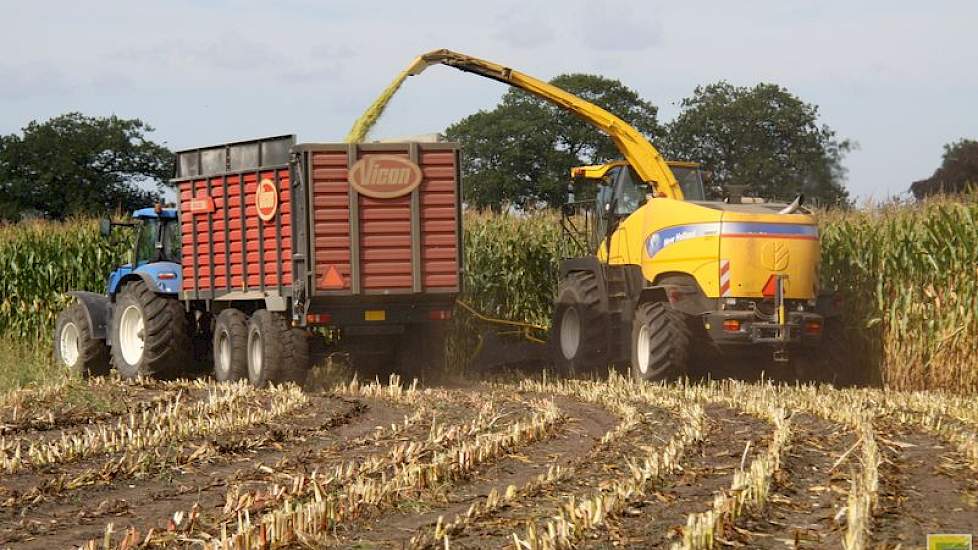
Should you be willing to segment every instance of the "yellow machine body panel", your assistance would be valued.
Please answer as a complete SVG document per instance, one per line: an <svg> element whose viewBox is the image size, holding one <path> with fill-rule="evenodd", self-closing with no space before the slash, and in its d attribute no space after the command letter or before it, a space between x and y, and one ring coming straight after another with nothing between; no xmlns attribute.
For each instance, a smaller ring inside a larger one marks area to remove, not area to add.
<svg viewBox="0 0 978 550"><path fill-rule="evenodd" d="M818 235L813 216L806 214L778 214L775 205L727 205L723 203L695 203L662 198L653 198L618 224L608 243L603 243L598 252L599 259L612 265L640 265L645 279L654 285L666 274L688 274L695 279L708 298L761 298L773 274L786 275L785 299L813 299L817 294L816 268L819 254ZM737 212L734 208L746 210L766 210L771 213L755 212Z"/></svg>
<svg viewBox="0 0 978 550"><path fill-rule="evenodd" d="M431 65L441 64L502 82L528 92L576 115L608 135L626 160L604 164L572 169L572 176L600 180L612 169L628 166L645 186L637 195L648 193L645 203L620 220L608 241L601 244L597 253L600 260L615 265L639 265L646 280L654 284L663 274L680 273L693 275L707 297L755 298L764 296L765 287L775 274L786 276L783 299L813 299L817 293L818 234L813 217L807 214L780 214L785 205L761 204L731 204L701 201L686 194L673 171L680 168L698 168L697 163L667 162L643 134L610 112L548 83L503 65L448 50L434 50L416 58L404 74L418 75Z"/></svg>

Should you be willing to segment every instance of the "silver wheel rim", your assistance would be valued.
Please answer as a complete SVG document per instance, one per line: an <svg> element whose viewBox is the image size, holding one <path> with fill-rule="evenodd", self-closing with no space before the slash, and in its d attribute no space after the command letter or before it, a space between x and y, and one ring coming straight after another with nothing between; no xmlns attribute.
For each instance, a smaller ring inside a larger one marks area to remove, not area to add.
<svg viewBox="0 0 978 550"><path fill-rule="evenodd" d="M134 365L138 364L142 357L144 349L144 322L142 313L137 305L130 305L123 311L119 327L119 343L123 357L129 365Z"/></svg>
<svg viewBox="0 0 978 550"><path fill-rule="evenodd" d="M563 356L567 359L573 359L577 354L580 343L581 324L579 316L575 307L570 307L566 309L561 321L560 330L560 345Z"/></svg>
<svg viewBox="0 0 978 550"><path fill-rule="evenodd" d="M218 346L217 344L218 356L217 367L220 371L221 374L226 376L230 371L231 364L230 349L230 343L228 335L226 331L221 331L218 338Z"/></svg>
<svg viewBox="0 0 978 550"><path fill-rule="evenodd" d="M261 332L257 330L252 330L249 335L248 346L248 366L250 379L256 384L259 380L262 372L263 364L263 355L262 351L263 345Z"/></svg>
<svg viewBox="0 0 978 550"><path fill-rule="evenodd" d="M61 357L66 366L73 367L77 362L80 355L79 344L80 335L77 326L73 323L69 322L64 325L61 331L59 345Z"/></svg>
<svg viewBox="0 0 978 550"><path fill-rule="evenodd" d="M639 372L643 375L648 374L650 359L650 331L647 324L643 324L640 328L636 344L637 365Z"/></svg>

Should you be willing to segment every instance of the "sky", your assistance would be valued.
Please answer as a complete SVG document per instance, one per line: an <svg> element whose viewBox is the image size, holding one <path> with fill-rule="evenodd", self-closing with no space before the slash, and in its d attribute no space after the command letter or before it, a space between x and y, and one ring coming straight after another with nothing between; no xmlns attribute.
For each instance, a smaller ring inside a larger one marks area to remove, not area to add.
<svg viewBox="0 0 978 550"><path fill-rule="evenodd" d="M660 122L676 116L679 102L698 85L723 80L744 86L773 81L820 108L821 121L859 146L845 160L848 190L860 200L883 199L906 191L912 181L928 177L939 164L944 144L978 134L978 1L798 1L690 2L595 0L466 2L442 1L154 1L27 2L0 0L0 134L17 132L28 123L71 111L142 119L157 130L150 136L173 150L291 132L305 142L340 141L360 113L416 54L439 48L449 48L504 64L544 79L568 72L596 73L621 80L659 108ZM437 132L479 109L491 109L506 91L503 85L444 67L436 67L408 80L370 136L377 138Z"/></svg>

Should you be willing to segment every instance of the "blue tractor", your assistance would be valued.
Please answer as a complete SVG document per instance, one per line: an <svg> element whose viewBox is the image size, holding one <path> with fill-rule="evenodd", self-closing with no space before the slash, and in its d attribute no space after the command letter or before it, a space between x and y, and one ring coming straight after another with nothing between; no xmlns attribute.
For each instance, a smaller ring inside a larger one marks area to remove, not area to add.
<svg viewBox="0 0 978 550"><path fill-rule="evenodd" d="M109 275L105 294L80 291L69 292L77 299L58 316L54 337L55 357L66 367L83 376L107 374L113 366L124 379L144 376L158 378L172 378L187 373L193 363L193 335L197 332L193 316L178 298L182 278L180 226L177 209L158 206L134 211L132 223L114 223L107 219L102 220L101 231L106 238L114 226L123 226L136 230L131 262L120 266Z"/></svg>

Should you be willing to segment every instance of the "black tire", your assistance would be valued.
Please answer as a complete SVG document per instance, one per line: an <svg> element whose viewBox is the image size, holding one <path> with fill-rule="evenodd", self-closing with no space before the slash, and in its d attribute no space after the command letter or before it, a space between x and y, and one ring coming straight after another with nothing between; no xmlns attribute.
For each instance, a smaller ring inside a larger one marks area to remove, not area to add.
<svg viewBox="0 0 978 550"><path fill-rule="evenodd" d="M248 335L248 318L242 311L233 308L229 308L220 312L216 320L213 337L213 370L215 379L221 382L232 382L247 379L248 375L247 353Z"/></svg>
<svg viewBox="0 0 978 550"><path fill-rule="evenodd" d="M92 376L99 376L108 374L110 370L109 350L104 340L93 338L91 334L91 328L84 305L79 302L75 301L60 313L57 318L53 341L54 355L57 362L67 368L71 373L86 378Z"/></svg>
<svg viewBox="0 0 978 550"><path fill-rule="evenodd" d="M865 364L860 364L859 360L854 361L850 352L852 344L846 332L841 318L829 318L824 321L822 338L817 348L801 354L797 360L792 359L796 364L795 373L798 380L804 382L829 383L839 387L864 386L870 383L870 376Z"/></svg>
<svg viewBox="0 0 978 550"><path fill-rule="evenodd" d="M283 363L282 371L276 383L292 382L300 386L304 385L308 377L311 368L310 349L312 336L307 330L300 328L289 328L285 336L284 343L289 349L285 351L289 359Z"/></svg>
<svg viewBox="0 0 978 550"><path fill-rule="evenodd" d="M284 315L260 309L251 316L248 323L247 352L248 378L252 385L263 388L271 383L282 383L287 364L291 361L292 346L287 343L290 326Z"/></svg>
<svg viewBox="0 0 978 550"><path fill-rule="evenodd" d="M603 360L607 335L606 318L601 312L601 293L596 276L586 272L571 272L559 283L551 332L554 362L557 370L571 376L599 367Z"/></svg>
<svg viewBox="0 0 978 550"><path fill-rule="evenodd" d="M675 379L686 375L689 355L690 331L689 326L684 315L666 304L657 302L642 303L636 308L631 337L631 376L638 381L650 381Z"/></svg>
<svg viewBox="0 0 978 550"><path fill-rule="evenodd" d="M440 322L432 322L406 326L405 332L400 338L397 353L397 364L398 372L404 379L423 378L428 374L439 375L445 373L445 348L447 329L446 323Z"/></svg>
<svg viewBox="0 0 978 550"><path fill-rule="evenodd" d="M183 305L176 299L157 294L142 281L136 281L127 284L118 294L113 310L111 355L113 366L123 378L134 378L142 376L164 379L177 377L192 365L192 344L188 321ZM130 320L126 313L131 309L139 312L143 326L141 338L143 347L139 354L123 352L124 345L120 330L124 320Z"/></svg>

